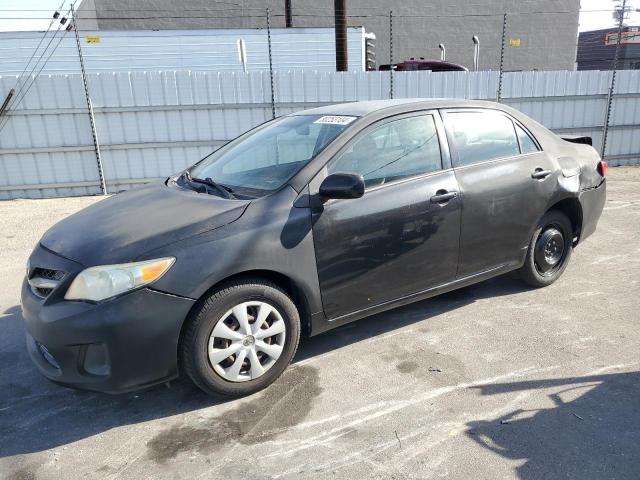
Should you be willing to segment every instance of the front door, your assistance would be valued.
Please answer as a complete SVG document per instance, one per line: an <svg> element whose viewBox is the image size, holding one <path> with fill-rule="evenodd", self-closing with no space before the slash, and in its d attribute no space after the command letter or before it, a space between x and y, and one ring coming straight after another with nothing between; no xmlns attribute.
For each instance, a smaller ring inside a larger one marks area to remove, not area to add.
<svg viewBox="0 0 640 480"><path fill-rule="evenodd" d="M450 110L444 113L444 120L451 147L451 156L463 203L460 243L459 278L497 268L508 268L518 266L524 258L533 230L545 211L555 191L558 173L551 158L538 147L537 143L525 129L510 117L498 111L478 109L474 110Z"/></svg>
<svg viewBox="0 0 640 480"><path fill-rule="evenodd" d="M456 274L460 223L460 201L456 179L450 168L443 170L441 137L438 117L428 112L385 119L367 128L334 157L310 185L313 193L327 174L339 172L357 173L363 175L366 187L364 196L357 199L330 199L314 212L313 232L318 272L325 314L331 319L391 301L453 280Z"/></svg>

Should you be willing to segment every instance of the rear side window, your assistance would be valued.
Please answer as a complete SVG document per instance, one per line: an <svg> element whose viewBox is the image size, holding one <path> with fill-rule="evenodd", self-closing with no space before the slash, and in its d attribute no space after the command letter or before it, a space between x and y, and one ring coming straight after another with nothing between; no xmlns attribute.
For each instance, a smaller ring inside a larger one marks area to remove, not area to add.
<svg viewBox="0 0 640 480"><path fill-rule="evenodd" d="M454 166L462 166L474 163L519 155L520 150L513 123L509 118L497 112L485 111L475 112L447 112L445 117L448 133L454 138L451 139L458 157L454 159Z"/></svg>
<svg viewBox="0 0 640 480"><path fill-rule="evenodd" d="M433 115L427 114L391 121L374 128L358 138L343 152L333 159L328 166L328 173L342 172L357 173L363 176L367 188L442 169L440 146Z"/></svg>
<svg viewBox="0 0 640 480"><path fill-rule="evenodd" d="M518 125L516 125L516 129L521 149L521 153L525 154L540 151L536 144L530 136Z"/></svg>

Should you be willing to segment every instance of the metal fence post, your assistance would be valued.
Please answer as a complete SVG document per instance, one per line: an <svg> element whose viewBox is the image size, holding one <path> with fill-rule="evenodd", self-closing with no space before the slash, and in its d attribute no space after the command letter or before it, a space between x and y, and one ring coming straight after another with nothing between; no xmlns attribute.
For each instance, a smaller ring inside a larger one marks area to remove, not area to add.
<svg viewBox="0 0 640 480"><path fill-rule="evenodd" d="M103 166L95 121L93 108L89 92L88 84L83 57L78 31L74 7L73 2L70 8L72 17L73 25L81 70L81 74L88 111L94 146L101 190L104 196L108 194L104 173Z"/></svg>
<svg viewBox="0 0 640 480"><path fill-rule="evenodd" d="M610 86L607 97L607 103L603 128L603 136L601 150L600 154L603 159L605 157L605 153L612 107L615 85L619 57L624 17L626 10L626 0L623 0L620 15L619 13L618 32L616 46L614 55L613 70L611 76Z"/></svg>
<svg viewBox="0 0 640 480"><path fill-rule="evenodd" d="M502 94L503 72L504 59L505 47L506 31L507 23L507 15L506 12L503 16L502 36L501 43L501 48L499 70L499 80L497 94L497 102L501 101Z"/></svg>
<svg viewBox="0 0 640 480"><path fill-rule="evenodd" d="M389 95L392 100L394 97L394 79L393 72L394 74L393 55L393 14L391 9L389 15L389 42L390 64L389 68L390 70L390 91Z"/></svg>
<svg viewBox="0 0 640 480"><path fill-rule="evenodd" d="M274 77L272 57L272 47L270 27L270 13L269 8L266 8L266 18L267 30L268 50L269 70L270 78L271 102L272 118L276 118L275 100L274 81Z"/></svg>

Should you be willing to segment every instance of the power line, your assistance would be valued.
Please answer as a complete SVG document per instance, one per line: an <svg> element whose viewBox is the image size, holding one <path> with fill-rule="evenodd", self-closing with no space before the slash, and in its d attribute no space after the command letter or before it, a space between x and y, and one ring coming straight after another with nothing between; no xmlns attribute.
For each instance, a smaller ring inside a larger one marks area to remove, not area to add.
<svg viewBox="0 0 640 480"><path fill-rule="evenodd" d="M50 39L37 61L34 63L33 67L29 73L25 78L28 78L22 85L18 91L16 95L14 103L18 100L18 96L24 87L24 86L33 73L44 56L49 48L51 44L66 21L66 17L63 17L60 21L60 23L57 29L53 34ZM28 66L28 64L22 73L23 76L26 70Z"/></svg>
<svg viewBox="0 0 640 480"><path fill-rule="evenodd" d="M219 12L233 10L243 10L264 11L264 9L259 7L253 7L240 6L233 8L226 7L224 8L204 8L194 9L186 8L164 9L153 9L154 12L200 12L217 11ZM102 9L88 8L80 11L79 13L88 12L104 12L108 11L127 12L148 12L150 9L121 8L115 9L104 8ZM49 12L49 9L0 9L0 12ZM581 10L573 10L574 13L587 13L612 12L614 9L585 9ZM326 12L326 8L314 7L297 7L296 10L301 11L317 10L318 11ZM351 7L350 10L358 11L359 10L370 12L376 9ZM522 11L518 12L515 11L511 12L506 12L510 15L535 13L528 11ZM640 9L631 10L627 9L628 12L635 12L640 11ZM501 15L504 13L496 13L492 15ZM548 13L555 13L553 10ZM470 5L464 5L466 8Z"/></svg>
<svg viewBox="0 0 640 480"><path fill-rule="evenodd" d="M66 23L66 16L63 16L59 22L59 26L53 34L40 56L27 76L27 79L37 67L37 65L41 60L63 25ZM38 50L40 45L46 36L46 32L45 34L36 48L34 53L22 72L21 77L27 69L32 58L34 57ZM54 20L59 18L59 13L57 10L54 16Z"/></svg>
<svg viewBox="0 0 640 480"><path fill-rule="evenodd" d="M217 16L205 15L157 16L159 15L139 16L110 16L80 17L79 20L84 21L90 20L103 21L130 20L164 20L187 19L200 19L204 20L221 19L238 19L255 18L264 19L265 15L223 15ZM502 17L504 13L478 13L456 14L419 14L403 14L393 15L397 18L456 18L479 17ZM508 15L542 15L573 14L577 11L559 10L557 11L532 11L517 13L511 13ZM352 14L346 15L350 18L387 18L388 14L370 14ZM310 14L293 14L294 17L329 18L335 18L331 15ZM34 17L5 17L5 19L24 20L31 20L48 19L45 17L40 18ZM271 17L285 17L285 13L281 14L271 14Z"/></svg>
<svg viewBox="0 0 640 480"><path fill-rule="evenodd" d="M15 85L12 90L14 93L10 100L15 99L22 89L24 84L26 81L24 75L47 35L56 19L59 17L59 12L63 7L66 0L63 0L59 8L55 12L52 17L48 27L45 33L44 33L35 49L25 65L24 69L22 71L18 77ZM4 105L3 111L8 112L11 105L11 101ZM18 90L16 94L16 89Z"/></svg>
<svg viewBox="0 0 640 480"><path fill-rule="evenodd" d="M10 110L15 110L20 104L35 83L38 76L42 71L66 35L70 31L71 23L66 27L65 31L42 64L34 76L33 73L43 58L49 47L66 21L66 16L60 20L60 24L39 58L34 65L32 69L27 76L27 82L23 83L19 92L14 96L15 100L8 106L5 112L5 117L0 124L0 133L8 122ZM20 96L20 93L24 88L28 84L26 89ZM71 9L69 9L66 15L68 15Z"/></svg>

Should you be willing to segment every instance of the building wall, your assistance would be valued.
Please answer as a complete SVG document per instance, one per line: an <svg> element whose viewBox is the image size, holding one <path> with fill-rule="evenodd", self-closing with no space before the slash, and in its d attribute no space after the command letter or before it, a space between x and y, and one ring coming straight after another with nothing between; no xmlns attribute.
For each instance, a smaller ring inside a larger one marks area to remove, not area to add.
<svg viewBox="0 0 640 480"><path fill-rule="evenodd" d="M216 71L244 71L239 58L237 41L242 38L245 43L247 71L269 70L268 40L264 29L224 29L202 30L131 30L119 31L83 30L80 39L86 72L156 71L173 70ZM272 67L275 71L300 69L330 72L335 71L335 45L333 28L275 28L271 30ZM20 75L25 69L42 38L42 32L30 31L26 32L0 32L0 72L4 75ZM55 53L45 64L39 65L40 74L65 73L76 73L80 71L77 46L73 33L59 37ZM363 27L349 27L347 32L349 60L348 71L365 71ZM314 55L307 54L312 50Z"/></svg>
<svg viewBox="0 0 640 480"><path fill-rule="evenodd" d="M367 31L376 34L376 52L378 64L389 63L389 10L393 10L393 61L398 62L413 57L439 58L438 43L444 43L447 49L447 60L471 67L473 56L472 35L478 35L481 44L480 69L499 69L503 14L508 13L504 69L509 70L544 70L575 69L579 0L542 0L532 1L476 0L472 2L444 0L433 0L428 3L423 0L348 0L349 26L364 26ZM96 18L97 26L100 30L151 29L168 29L253 28L266 26L265 9L269 6L272 16L272 27L285 26L284 11L284 0L239 0L234 3L220 0L91 0L79 8L85 19ZM292 0L294 26L333 26L333 0Z"/></svg>
<svg viewBox="0 0 640 480"><path fill-rule="evenodd" d="M579 33L579 38L577 54L577 70L608 70L613 69L614 63L616 46L614 40L606 41L607 35L614 33L617 37L617 29L612 28ZM620 44L617 69L640 69L640 26L626 26L623 31L630 35L634 33L632 43L627 40L630 37L624 36L624 41Z"/></svg>
<svg viewBox="0 0 640 480"><path fill-rule="evenodd" d="M98 30L98 24L96 11L95 0L81 0L81 4L77 11L77 15L78 21L82 28L88 30Z"/></svg>

